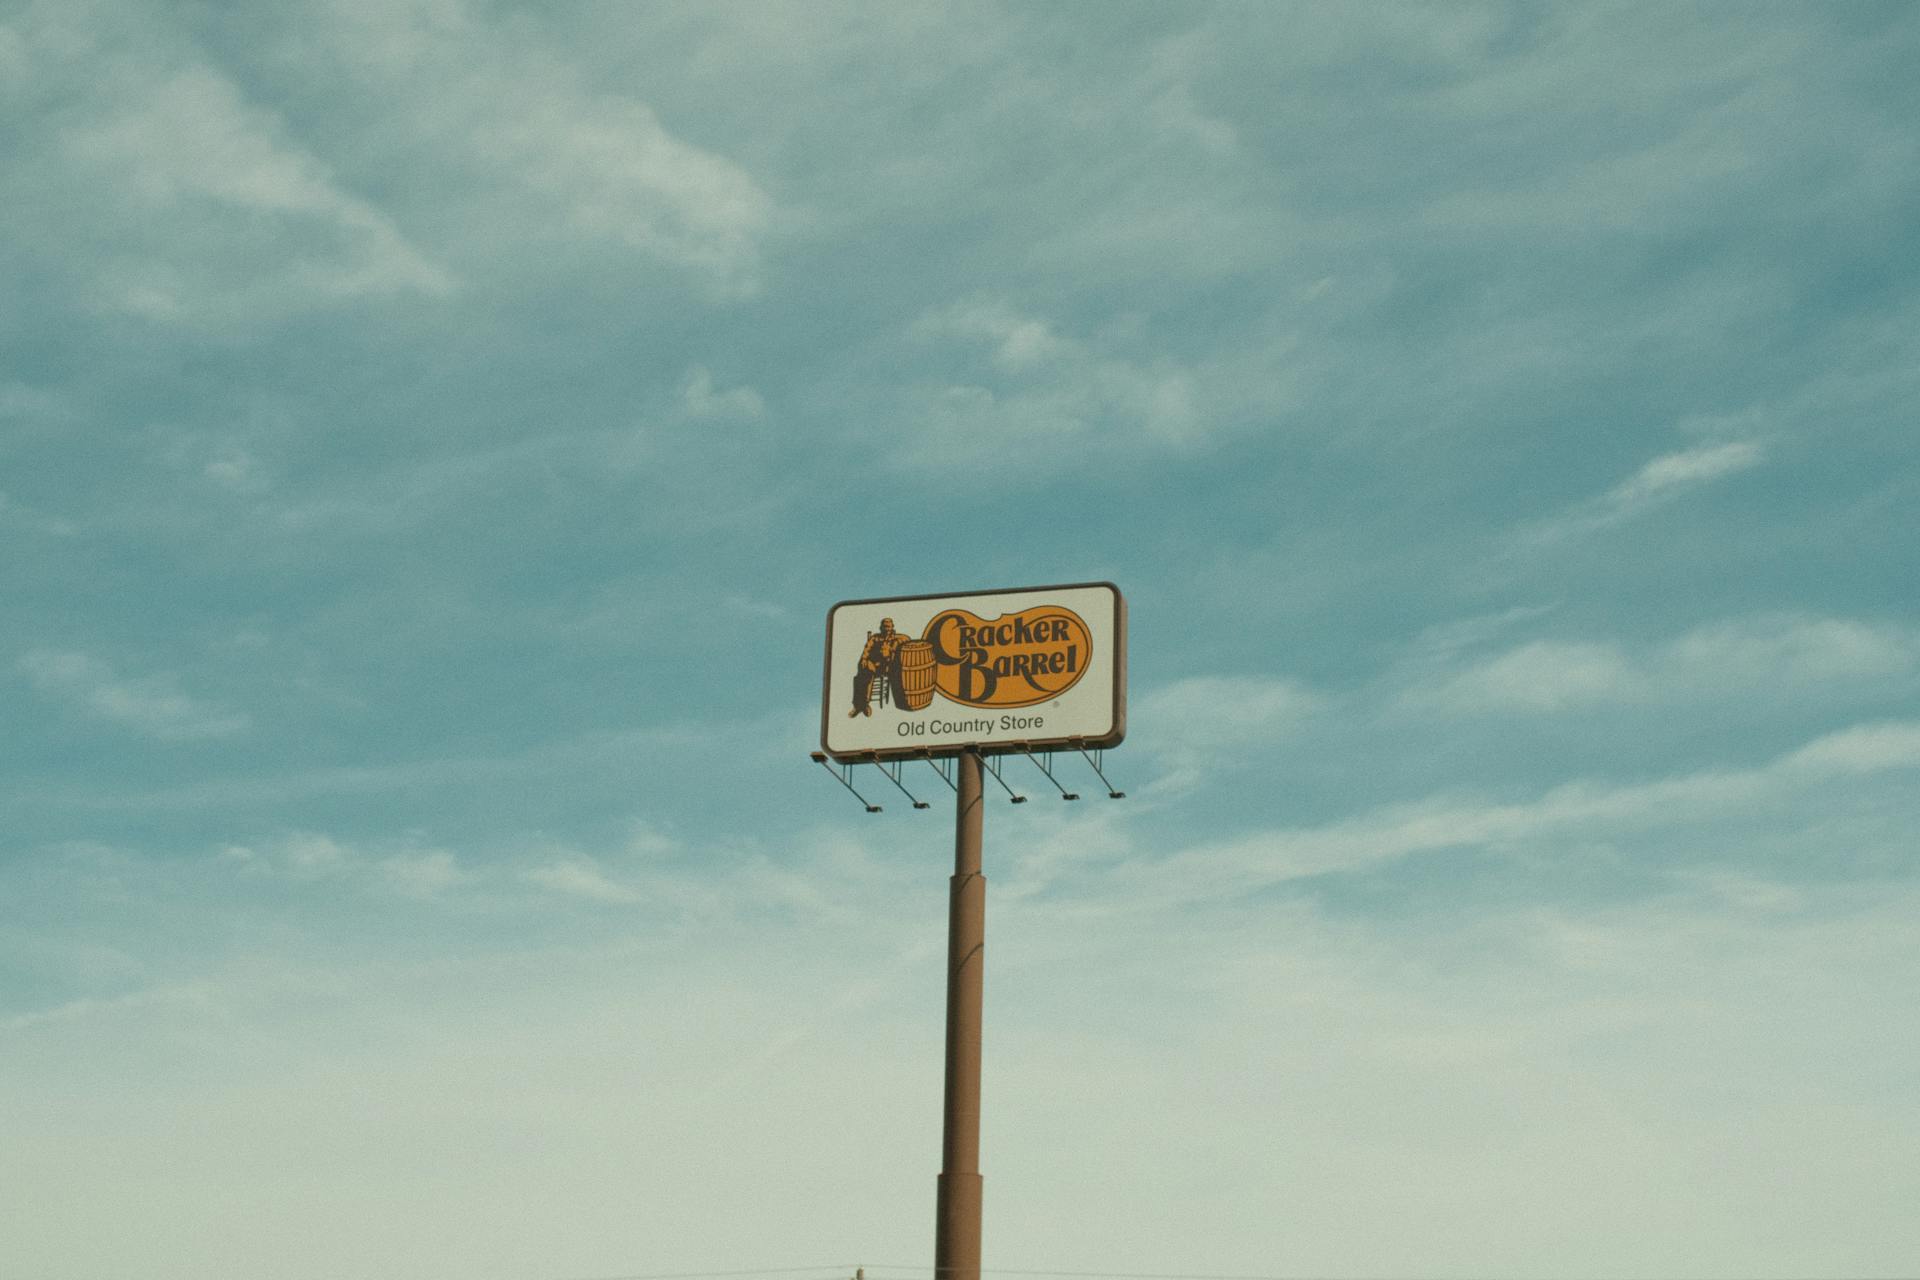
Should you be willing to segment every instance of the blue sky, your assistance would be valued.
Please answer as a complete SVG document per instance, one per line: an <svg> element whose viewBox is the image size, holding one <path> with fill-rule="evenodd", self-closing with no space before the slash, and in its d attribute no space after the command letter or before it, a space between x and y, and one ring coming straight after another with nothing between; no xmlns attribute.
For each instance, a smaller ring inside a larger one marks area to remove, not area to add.
<svg viewBox="0 0 1920 1280"><path fill-rule="evenodd" d="M1920 388L1920 14L1912 6L498 5L389 0L242 7L64 0L0 4L0 856L0 1097L6 1125L0 1272L22 1276L553 1277L865 1263L882 1280L928 1263L938 1142L941 960L951 825L944 808L868 817L813 764L824 613L836 599L1110 578L1131 603L1131 737L1109 760L1126 802L997 804L987 816L986 1264L989 1268L1374 1276L1898 1276L1920 1261L1920 1016L1920 620L1914 403Z"/></svg>

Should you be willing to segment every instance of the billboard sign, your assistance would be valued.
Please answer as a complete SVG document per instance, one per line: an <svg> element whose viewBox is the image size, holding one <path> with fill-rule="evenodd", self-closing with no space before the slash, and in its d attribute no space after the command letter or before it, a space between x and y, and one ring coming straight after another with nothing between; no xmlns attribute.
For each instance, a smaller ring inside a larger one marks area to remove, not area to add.
<svg viewBox="0 0 1920 1280"><path fill-rule="evenodd" d="M1091 749L1119 744L1125 731L1125 601L1110 582L971 593L844 601L828 611L821 748L839 760L957 754L968 747L989 753L1079 745Z"/></svg>

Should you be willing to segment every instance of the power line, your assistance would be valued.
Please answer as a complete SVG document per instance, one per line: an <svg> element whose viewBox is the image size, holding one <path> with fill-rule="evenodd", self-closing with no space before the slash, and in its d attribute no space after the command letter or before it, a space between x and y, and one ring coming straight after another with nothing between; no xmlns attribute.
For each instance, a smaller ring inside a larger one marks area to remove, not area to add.
<svg viewBox="0 0 1920 1280"><path fill-rule="evenodd" d="M720 1280L732 1277L753 1277L774 1275L807 1273L840 1277L851 1274L858 1264L828 1264L819 1266L762 1268L731 1270L663 1273L635 1273L589 1277L576 1277L571 1280Z"/></svg>
<svg viewBox="0 0 1920 1280"><path fill-rule="evenodd" d="M1064 1270L983 1267L979 1269L982 1274L1041 1277L1071 1277L1086 1280L1325 1280L1320 1278L1299 1275L1285 1276L1245 1273L1133 1273L1098 1270ZM865 1264L867 1270L926 1272L931 1269L928 1265L911 1266L890 1264ZM1385 1278L1342 1278L1342 1280L1385 1280Z"/></svg>
<svg viewBox="0 0 1920 1280"><path fill-rule="evenodd" d="M1135 1273L1108 1271L1020 1269L982 1267L982 1274L1042 1277L1076 1277L1088 1280L1434 1280L1434 1278L1417 1276L1337 1277L1297 1273L1282 1275L1246 1273ZM1725 1276L1707 1278L1707 1280L1875 1280L1875 1277L1767 1277ZM1615 1280L1609 1276L1576 1277L1576 1280ZM1880 1277L1879 1280L1902 1280L1902 1277ZM1686 1280L1686 1277L1673 1277L1669 1280Z"/></svg>
<svg viewBox="0 0 1920 1280"><path fill-rule="evenodd" d="M739 1280L750 1277L809 1274L828 1280L850 1280L858 1272L907 1272L919 1277L933 1272L932 1263L905 1264L849 1263L824 1265L662 1273L629 1273L591 1277L576 1277L571 1280ZM1098 1270L1072 1270L981 1267L981 1275L1059 1278L1070 1280L1335 1280L1331 1278L1297 1274L1125 1272ZM1769 1280L1886 1280L1882 1277L1776 1277ZM1418 1277L1341 1277L1337 1280L1423 1280ZM1761 1280L1757 1277L1721 1277L1717 1280ZM1604 1277L1590 1277L1586 1280L1608 1280Z"/></svg>
<svg viewBox="0 0 1920 1280"><path fill-rule="evenodd" d="M1135 1273L1098 1270L1069 1270L983 1267L979 1268L983 1275L1046 1277L1069 1277L1081 1280L1330 1280L1326 1278L1297 1275L1283 1276L1268 1274L1238 1273ZM901 1264L864 1264L867 1271L906 1271L924 1273L932 1269L928 1264L912 1266ZM1389 1280L1389 1278L1362 1278L1344 1277L1340 1280Z"/></svg>

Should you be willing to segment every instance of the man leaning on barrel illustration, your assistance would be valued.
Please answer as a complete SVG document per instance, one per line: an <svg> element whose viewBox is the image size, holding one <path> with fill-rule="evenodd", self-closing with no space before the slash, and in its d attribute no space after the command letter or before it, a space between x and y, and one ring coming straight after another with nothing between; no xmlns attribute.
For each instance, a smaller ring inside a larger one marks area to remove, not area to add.
<svg viewBox="0 0 1920 1280"><path fill-rule="evenodd" d="M897 633L892 618L882 618L878 633L870 632L860 656L853 684L853 704L848 716L872 715L871 695L875 681L883 681L883 689L897 686L900 646L909 640L907 636Z"/></svg>

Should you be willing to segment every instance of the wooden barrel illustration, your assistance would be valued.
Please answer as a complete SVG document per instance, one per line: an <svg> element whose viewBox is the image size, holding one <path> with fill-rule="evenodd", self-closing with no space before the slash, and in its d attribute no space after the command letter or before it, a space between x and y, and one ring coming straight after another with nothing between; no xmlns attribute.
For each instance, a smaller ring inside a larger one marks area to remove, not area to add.
<svg viewBox="0 0 1920 1280"><path fill-rule="evenodd" d="M899 703L905 710L923 710L931 703L935 688L935 670L936 662L933 645L927 641L914 640L902 643L897 652L899 680Z"/></svg>

